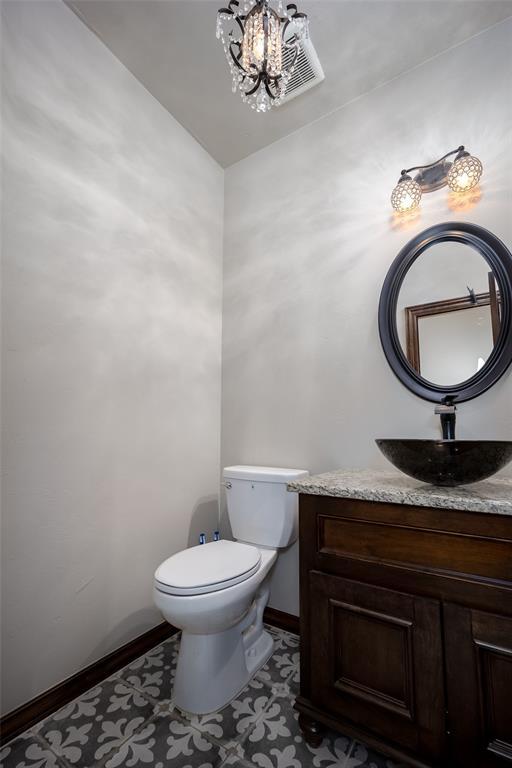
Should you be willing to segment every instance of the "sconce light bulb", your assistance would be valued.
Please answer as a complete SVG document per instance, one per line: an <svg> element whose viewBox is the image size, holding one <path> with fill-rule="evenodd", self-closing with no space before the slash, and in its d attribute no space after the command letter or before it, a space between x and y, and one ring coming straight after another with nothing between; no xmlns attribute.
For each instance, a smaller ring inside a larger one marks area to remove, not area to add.
<svg viewBox="0 0 512 768"><path fill-rule="evenodd" d="M471 183L471 179L465 171L461 173L460 173L457 180L458 186L462 189L466 189L470 188Z"/></svg>
<svg viewBox="0 0 512 768"><path fill-rule="evenodd" d="M400 212L410 211L417 207L421 201L422 191L420 185L414 180L407 176L403 176L399 181L392 193L391 198L391 204L395 211Z"/></svg>
<svg viewBox="0 0 512 768"><path fill-rule="evenodd" d="M452 165L447 175L447 183L451 190L455 192L465 192L471 189L477 185L481 177L483 170L482 162L477 158L466 153L464 155L456 159Z"/></svg>

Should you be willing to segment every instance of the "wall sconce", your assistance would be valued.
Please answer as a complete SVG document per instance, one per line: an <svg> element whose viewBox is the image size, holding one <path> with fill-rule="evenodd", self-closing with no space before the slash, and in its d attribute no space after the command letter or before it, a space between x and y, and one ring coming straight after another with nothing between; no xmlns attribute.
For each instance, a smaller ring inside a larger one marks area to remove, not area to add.
<svg viewBox="0 0 512 768"><path fill-rule="evenodd" d="M434 191L448 185L452 191L459 193L466 192L478 184L483 168L481 161L468 153L462 145L456 149L449 152L433 163L402 170L400 178L391 195L391 205L398 212L410 211L417 207L421 200L422 193ZM457 155L452 163L446 159L452 155ZM412 171L418 171L414 178L409 175Z"/></svg>

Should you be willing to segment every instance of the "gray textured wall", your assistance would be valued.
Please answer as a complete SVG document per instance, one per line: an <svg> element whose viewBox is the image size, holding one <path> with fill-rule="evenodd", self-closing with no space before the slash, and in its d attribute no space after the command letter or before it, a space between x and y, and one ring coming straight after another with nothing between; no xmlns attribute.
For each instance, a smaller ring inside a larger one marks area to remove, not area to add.
<svg viewBox="0 0 512 768"><path fill-rule="evenodd" d="M152 604L152 575L160 561L194 541L199 530L216 528L219 459L223 173L218 166L63 3L2 3L3 31L3 350L2 365L3 465L2 544L3 711L8 711L159 622L161 617Z"/></svg>

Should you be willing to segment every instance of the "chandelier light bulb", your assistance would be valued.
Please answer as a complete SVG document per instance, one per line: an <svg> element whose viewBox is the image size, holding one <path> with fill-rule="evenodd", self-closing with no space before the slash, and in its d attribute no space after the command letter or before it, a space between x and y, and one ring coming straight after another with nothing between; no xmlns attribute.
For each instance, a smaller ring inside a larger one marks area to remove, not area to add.
<svg viewBox="0 0 512 768"><path fill-rule="evenodd" d="M282 72L281 22L279 17L266 3L258 3L247 16L242 43L242 66L248 72L254 71L255 74L259 74L266 70L271 77L279 77Z"/></svg>
<svg viewBox="0 0 512 768"><path fill-rule="evenodd" d="M447 181L448 185L452 191L461 193L469 190L477 185L481 177L483 171L483 167L480 160L466 152L464 152L454 161L447 175Z"/></svg>
<svg viewBox="0 0 512 768"><path fill-rule="evenodd" d="M258 63L256 64L261 64L264 56L265 40L265 35L261 32L257 34L257 35L253 42L252 50L251 52L253 59Z"/></svg>
<svg viewBox="0 0 512 768"><path fill-rule="evenodd" d="M410 211L416 208L420 204L422 193L420 185L414 180L410 176L404 175L400 179L393 191L391 197L391 203L394 210L400 213Z"/></svg>

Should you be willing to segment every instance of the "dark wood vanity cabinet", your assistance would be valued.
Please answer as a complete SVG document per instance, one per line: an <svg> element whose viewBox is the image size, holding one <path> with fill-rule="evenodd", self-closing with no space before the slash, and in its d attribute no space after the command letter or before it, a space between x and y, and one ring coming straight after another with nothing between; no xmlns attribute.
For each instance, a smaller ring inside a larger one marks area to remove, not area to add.
<svg viewBox="0 0 512 768"><path fill-rule="evenodd" d="M446 510L300 494L301 612L301 691L296 703L305 737L312 745L320 741L322 725L356 737L407 765L458 768L512 768L512 520L511 516Z"/></svg>

